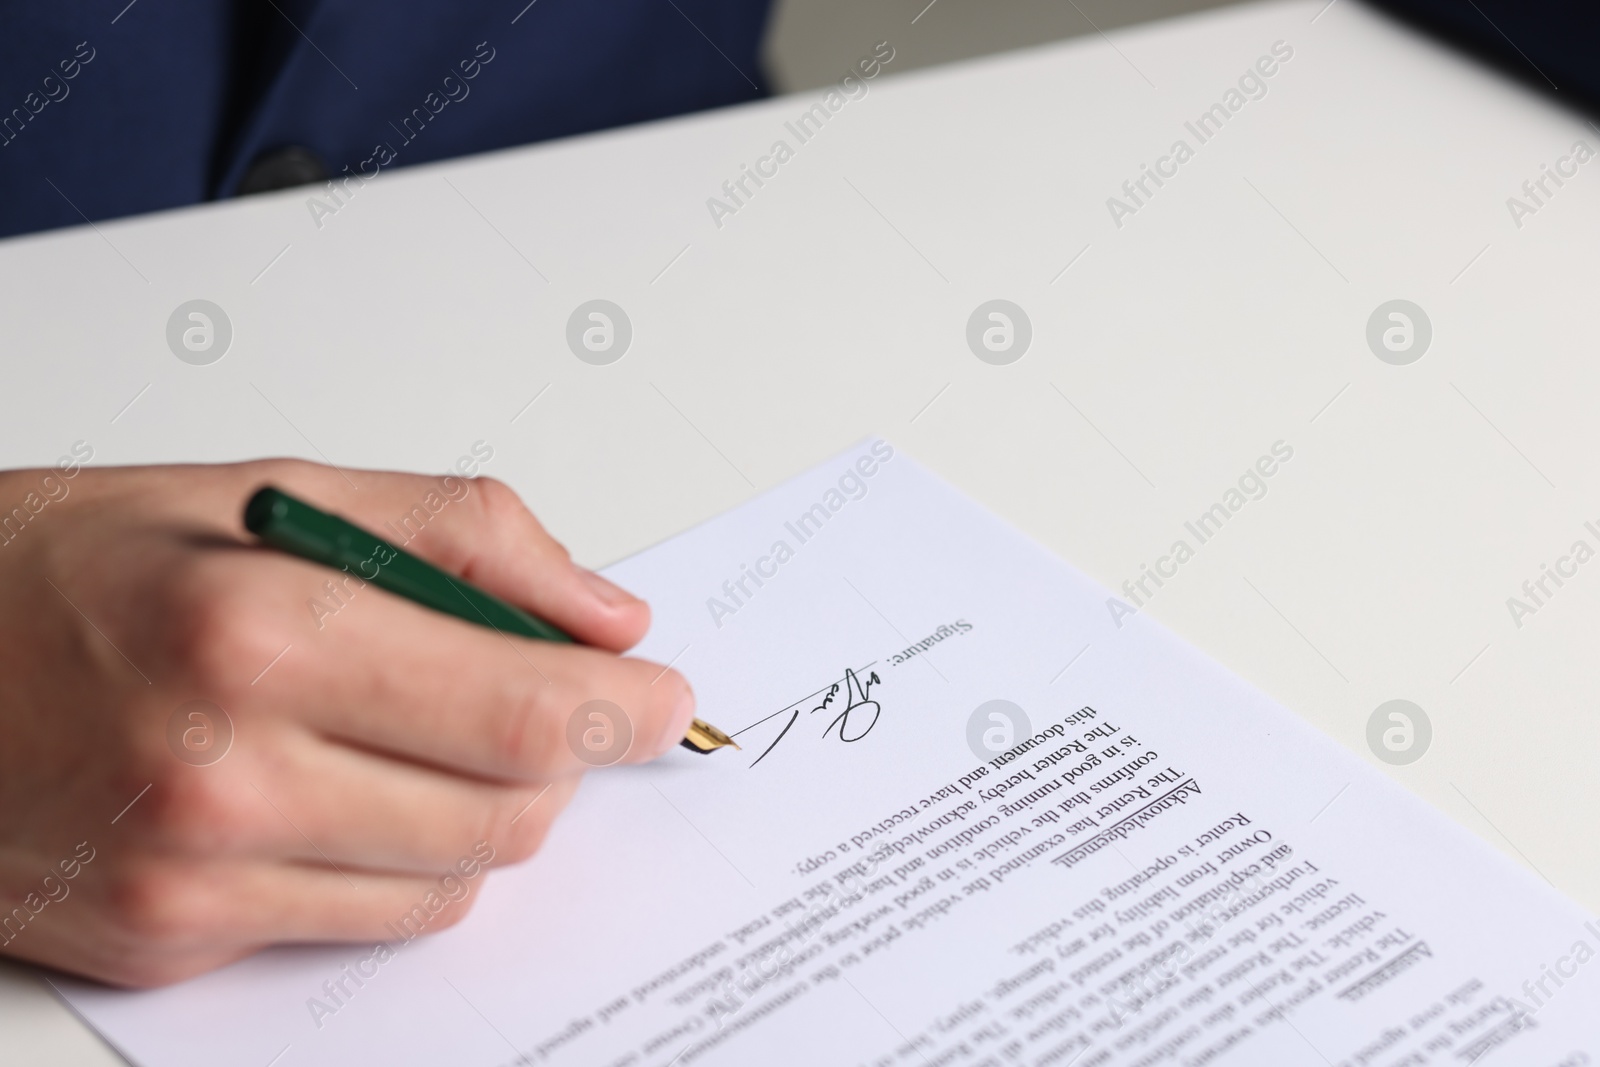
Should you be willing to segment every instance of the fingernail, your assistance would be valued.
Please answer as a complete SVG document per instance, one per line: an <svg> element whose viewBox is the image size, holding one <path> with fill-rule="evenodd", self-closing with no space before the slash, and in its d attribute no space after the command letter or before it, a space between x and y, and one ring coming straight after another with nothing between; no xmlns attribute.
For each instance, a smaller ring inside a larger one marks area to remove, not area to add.
<svg viewBox="0 0 1600 1067"><path fill-rule="evenodd" d="M696 709L696 700L691 687L680 679L680 683L682 691L657 746L657 755L664 754L681 742L687 733Z"/></svg>
<svg viewBox="0 0 1600 1067"><path fill-rule="evenodd" d="M608 606L620 606L637 600L631 594L593 571L579 567L578 572L584 583L596 597Z"/></svg>

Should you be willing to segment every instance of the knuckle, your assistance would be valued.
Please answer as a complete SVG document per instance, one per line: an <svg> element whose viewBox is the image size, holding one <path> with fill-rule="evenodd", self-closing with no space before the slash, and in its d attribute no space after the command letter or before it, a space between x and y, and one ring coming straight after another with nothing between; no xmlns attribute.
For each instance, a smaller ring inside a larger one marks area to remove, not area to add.
<svg viewBox="0 0 1600 1067"><path fill-rule="evenodd" d="M552 787L542 787L537 790L515 790L507 799L497 816L492 835L486 832L482 838L499 840L502 844L496 859L508 863L518 863L530 858L542 847L553 822L556 808L554 799L543 794Z"/></svg>
<svg viewBox="0 0 1600 1067"><path fill-rule="evenodd" d="M302 483L308 478L315 478L319 473L329 470L325 466L302 459L290 457L273 457L245 462L241 466L262 483L280 483L295 482Z"/></svg>
<svg viewBox="0 0 1600 1067"><path fill-rule="evenodd" d="M158 988L192 976L197 969L183 961L169 962L163 959L153 959L145 954L133 952L108 952L106 960L94 969L91 975L117 986L135 990Z"/></svg>
<svg viewBox="0 0 1600 1067"><path fill-rule="evenodd" d="M166 945L188 941L203 932L207 906L203 900L205 892L198 877L179 870L158 866L146 866L112 875L105 887L105 909L109 921L122 937L142 945Z"/></svg>
<svg viewBox="0 0 1600 1067"><path fill-rule="evenodd" d="M183 680L217 700L239 696L247 690L254 670L267 663L282 647L283 630L240 574L227 572L219 563L205 560L188 565L173 581L163 615L166 627L167 655Z"/></svg>
<svg viewBox="0 0 1600 1067"><path fill-rule="evenodd" d="M158 847L183 854L206 855L235 847L255 821L231 779L208 768L181 767L170 770L155 779L146 798L142 821L150 830Z"/></svg>
<svg viewBox="0 0 1600 1067"><path fill-rule="evenodd" d="M369 914L371 920L387 919L399 930L418 933L425 932L432 933L455 924L465 917L473 903L473 895L464 883L447 883L448 874L435 881L413 883L413 888L406 893L404 907L397 922L391 908L374 903Z"/></svg>
<svg viewBox="0 0 1600 1067"><path fill-rule="evenodd" d="M502 754L510 772L517 775L533 775L550 769L561 763L561 753L565 743L565 724L551 699L541 691L519 695L505 702L492 731L498 752Z"/></svg>
<svg viewBox="0 0 1600 1067"><path fill-rule="evenodd" d="M432 925L437 930L447 929L454 926L465 919L475 905L475 900L473 896L469 896L457 901L450 901L434 919Z"/></svg>
<svg viewBox="0 0 1600 1067"><path fill-rule="evenodd" d="M333 507L336 500L346 497L351 488L344 472L325 463L290 457L270 457L241 464L252 476L256 487L270 485L306 496L321 506Z"/></svg>
<svg viewBox="0 0 1600 1067"><path fill-rule="evenodd" d="M470 479L469 485L475 492L478 503L488 517L497 518L516 513L525 513L526 509L518 495L511 487L501 480L486 475Z"/></svg>
<svg viewBox="0 0 1600 1067"><path fill-rule="evenodd" d="M532 544L545 553L564 559L570 559L570 554L565 547L552 538L515 491L507 484L495 478L484 476L469 480L482 516L490 525L491 529L504 531L524 546Z"/></svg>

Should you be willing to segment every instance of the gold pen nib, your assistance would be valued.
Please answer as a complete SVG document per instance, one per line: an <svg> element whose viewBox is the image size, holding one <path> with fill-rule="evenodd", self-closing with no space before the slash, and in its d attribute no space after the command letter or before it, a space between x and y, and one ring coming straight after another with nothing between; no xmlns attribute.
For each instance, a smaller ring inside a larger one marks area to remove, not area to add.
<svg viewBox="0 0 1600 1067"><path fill-rule="evenodd" d="M686 736L681 743L684 747L701 754L706 754L718 748L730 746L740 750L740 746L729 735L717 728L697 718L692 721Z"/></svg>

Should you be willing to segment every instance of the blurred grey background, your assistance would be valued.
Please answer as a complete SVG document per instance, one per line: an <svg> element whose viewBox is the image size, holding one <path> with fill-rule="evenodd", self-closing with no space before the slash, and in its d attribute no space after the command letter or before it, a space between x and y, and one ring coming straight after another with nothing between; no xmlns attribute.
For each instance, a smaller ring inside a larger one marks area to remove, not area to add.
<svg viewBox="0 0 1600 1067"><path fill-rule="evenodd" d="M765 46L766 66L776 92L812 89L837 80L873 42L888 40L895 46L894 70L902 71L1096 32L1230 4L1237 0L932 0L810 0L776 0Z"/></svg>

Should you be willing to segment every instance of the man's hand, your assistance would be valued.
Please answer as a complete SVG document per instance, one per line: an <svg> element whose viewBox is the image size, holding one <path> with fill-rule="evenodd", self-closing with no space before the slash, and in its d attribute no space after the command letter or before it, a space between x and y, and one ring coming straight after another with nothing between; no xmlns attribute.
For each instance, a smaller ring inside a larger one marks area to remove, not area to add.
<svg viewBox="0 0 1600 1067"><path fill-rule="evenodd" d="M505 486L492 480L350 472L290 460L228 465L0 474L0 952L119 984L154 985L197 974L279 941L385 941L457 922L474 900L484 858L513 863L532 855L587 768L568 740L569 719L587 700L604 699L624 709L633 730L627 761L649 760L679 742L693 714L693 694L678 673L619 655L648 629L648 606L574 563ZM554 623L588 646L547 644L507 636L423 609L350 576L253 545L239 520L245 499L270 482ZM26 522L4 522L27 500Z"/></svg>

